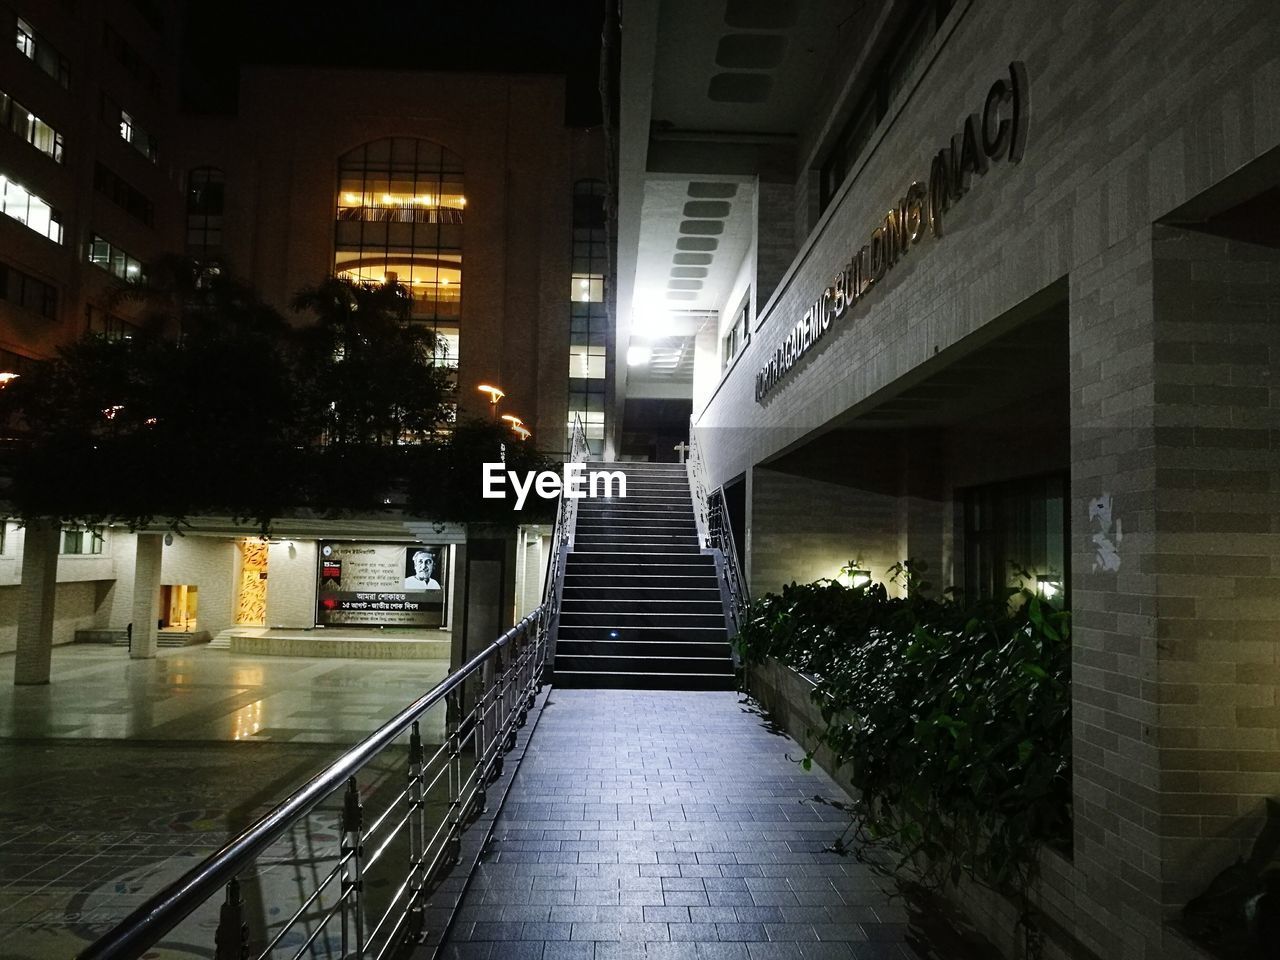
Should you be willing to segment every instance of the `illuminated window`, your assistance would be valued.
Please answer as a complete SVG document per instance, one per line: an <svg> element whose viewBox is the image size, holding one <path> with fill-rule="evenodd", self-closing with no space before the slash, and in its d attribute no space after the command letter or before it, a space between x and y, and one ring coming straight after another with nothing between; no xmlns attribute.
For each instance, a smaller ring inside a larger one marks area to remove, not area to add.
<svg viewBox="0 0 1280 960"><path fill-rule="evenodd" d="M63 142L62 135L8 95L0 91L0 125L7 129L58 163L63 162Z"/></svg>
<svg viewBox="0 0 1280 960"><path fill-rule="evenodd" d="M20 17L16 17L16 49L24 56L35 63L41 70L54 79L64 88L69 87L69 70L68 61L43 37L38 34L29 22Z"/></svg>
<svg viewBox="0 0 1280 960"><path fill-rule="evenodd" d="M604 346L582 346L571 346L569 356L569 378L601 379L605 378L606 351Z"/></svg>
<svg viewBox="0 0 1280 960"><path fill-rule="evenodd" d="M21 223L37 233L57 243L61 243L63 239L63 226L60 214L44 200L4 175L0 173L0 212Z"/></svg>
<svg viewBox="0 0 1280 960"><path fill-rule="evenodd" d="M572 300L580 302L592 302L599 303L604 301L604 279L602 275L596 274L580 274L576 273L572 275L570 295Z"/></svg>
<svg viewBox="0 0 1280 960"><path fill-rule="evenodd" d="M133 113L127 111L105 93L102 98L103 121L116 129L120 138L153 163L158 161L158 147L156 137L139 124Z"/></svg>
<svg viewBox="0 0 1280 960"><path fill-rule="evenodd" d="M140 280L145 272L140 261L97 234L91 234L88 249L88 261L122 279L131 281Z"/></svg>
<svg viewBox="0 0 1280 960"><path fill-rule="evenodd" d="M602 454L605 423L606 366L609 343L609 326L605 300L605 278L608 264L607 227L604 202L605 186L601 180L585 179L575 183L573 199L572 253L570 287L570 358L568 388L568 425L571 431L575 415L582 418L592 454Z"/></svg>
<svg viewBox="0 0 1280 960"><path fill-rule="evenodd" d="M437 143L415 138L388 138L363 145L340 157L335 216L335 275L360 282L380 284L392 281L404 285L412 296L412 320L429 324L442 340L436 352L441 364L457 365L462 284L462 227L466 204L461 158Z"/></svg>

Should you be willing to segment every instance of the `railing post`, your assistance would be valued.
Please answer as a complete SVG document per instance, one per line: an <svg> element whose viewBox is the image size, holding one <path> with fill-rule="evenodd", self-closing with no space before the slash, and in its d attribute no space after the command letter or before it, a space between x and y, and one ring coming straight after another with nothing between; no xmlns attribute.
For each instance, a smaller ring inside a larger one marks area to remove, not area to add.
<svg viewBox="0 0 1280 960"><path fill-rule="evenodd" d="M362 960L364 953L363 920L363 882L361 866L362 854L362 808L355 777L350 777L343 799L342 834L339 857L345 859L341 880L342 926L342 959L355 958Z"/></svg>
<svg viewBox="0 0 1280 960"><path fill-rule="evenodd" d="M418 721L413 721L409 742L408 773L410 796L409 835L409 858L410 882L409 909L413 915L410 926L411 936L424 937L426 932L423 917L426 883L426 858L425 789L425 754Z"/></svg>
<svg viewBox="0 0 1280 960"><path fill-rule="evenodd" d="M215 960L248 960L248 926L244 918L244 904L238 879L232 879L226 886L225 900L220 908L218 924L215 933Z"/></svg>
<svg viewBox="0 0 1280 960"><path fill-rule="evenodd" d="M492 744L490 748L492 752L492 769L490 773L490 781L495 780L502 775L504 767L504 750L500 742L507 718L507 686L506 667L502 649L496 653L494 666L495 676L494 719L492 730Z"/></svg>
<svg viewBox="0 0 1280 960"><path fill-rule="evenodd" d="M481 664L477 674L478 690L475 703L475 721L473 725L473 747L477 772L477 787L474 812L476 816L487 808L487 788L488 779L486 726L488 715L488 692L487 673L490 668L490 662L486 661Z"/></svg>
<svg viewBox="0 0 1280 960"><path fill-rule="evenodd" d="M461 745L459 736L460 722L460 708L459 699L456 690L447 694L447 721L449 805L449 824L447 842L449 862L455 863L460 859L462 823L463 815L461 794L463 779L461 769Z"/></svg>

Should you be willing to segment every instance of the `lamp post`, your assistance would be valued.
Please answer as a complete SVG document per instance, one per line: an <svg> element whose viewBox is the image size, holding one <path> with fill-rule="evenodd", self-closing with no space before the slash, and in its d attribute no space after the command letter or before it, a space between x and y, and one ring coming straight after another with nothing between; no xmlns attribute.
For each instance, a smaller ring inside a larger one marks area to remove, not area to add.
<svg viewBox="0 0 1280 960"><path fill-rule="evenodd" d="M498 404L505 395L505 393L501 388L487 384L482 384L477 387L478 391L487 394L489 399L491 414L491 418L495 420L498 418L497 410Z"/></svg>

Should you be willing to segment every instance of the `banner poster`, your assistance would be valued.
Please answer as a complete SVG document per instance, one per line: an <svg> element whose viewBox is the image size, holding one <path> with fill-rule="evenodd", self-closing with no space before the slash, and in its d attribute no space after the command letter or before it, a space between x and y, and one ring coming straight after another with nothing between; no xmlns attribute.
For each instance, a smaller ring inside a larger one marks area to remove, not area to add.
<svg viewBox="0 0 1280 960"><path fill-rule="evenodd" d="M318 626L344 625L438 627L444 624L448 545L330 541L320 541L316 622Z"/></svg>

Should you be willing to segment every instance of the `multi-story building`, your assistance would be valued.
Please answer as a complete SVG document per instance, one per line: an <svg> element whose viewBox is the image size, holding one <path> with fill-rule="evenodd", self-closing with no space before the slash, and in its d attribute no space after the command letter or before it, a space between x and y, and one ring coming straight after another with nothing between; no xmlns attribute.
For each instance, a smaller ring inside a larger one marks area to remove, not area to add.
<svg viewBox="0 0 1280 960"><path fill-rule="evenodd" d="M711 484L721 486L753 593L858 569L881 581L904 558L928 563L927 580L980 595L1023 583L1069 606L1073 620L1073 848L1046 852L1037 900L1056 932L1049 956L1151 959L1200 955L1173 928L1184 906L1246 852L1265 821L1264 799L1280 793L1280 726L1275 635L1280 618L1275 392L1280 271L1280 15L1272 2L1001 4L984 1L666 4L627 0L622 9L618 356L631 355L624 386L688 399ZM1014 913L973 896L964 909L1013 956ZM666 376L676 353L695 357L685 378Z"/></svg>
<svg viewBox="0 0 1280 960"><path fill-rule="evenodd" d="M0 7L0 19L7 36L0 57L0 219L0 369L20 374L29 362L51 358L59 348L87 330L116 334L127 324L113 308L109 291L115 279L137 278L145 260L171 247L180 229L184 184L178 121L178 19L172 8L145 0L68 4L49 2L15 3Z"/></svg>
<svg viewBox="0 0 1280 960"><path fill-rule="evenodd" d="M599 131L565 126L564 77L257 67L242 71L238 112L228 117L179 114L170 7L122 1L72 13L50 2L11 12L18 45L0 55L0 89L10 131L0 148L7 218L0 218L6 298L0 305L0 366L17 375L87 331L112 337L143 335L113 290L145 274L153 256L180 252L248 282L271 304L297 323L309 322L290 308L294 295L330 276L405 286L412 294L411 323L428 325L438 338L437 362L454 370L459 417L490 415L489 397L476 388L496 384L507 394L501 412L519 415L541 450L560 453L576 416L599 453L608 427L613 335L605 299L609 287L603 142ZM447 596L433 609L430 626L460 624L467 567L464 526L390 515L330 523L282 518L269 545L226 519L198 518L191 534L159 547L159 534L69 527L48 540L60 553L56 587L36 584L26 534L11 521L0 554L0 650L22 647L23 630L35 630L18 597L46 598L55 612L40 644L72 641L77 631L116 630L154 619L167 627L216 635L235 625L307 629L331 619L321 603L322 557L328 541L362 541L395 555L405 581L414 544L427 544ZM540 531L531 528L498 550L504 592L493 608L511 616L540 593ZM163 588L157 617L137 605L151 590L135 590L135 567ZM419 627L417 619L394 616L362 622ZM148 631L134 631L135 652L149 652ZM141 557L157 549L158 572Z"/></svg>

